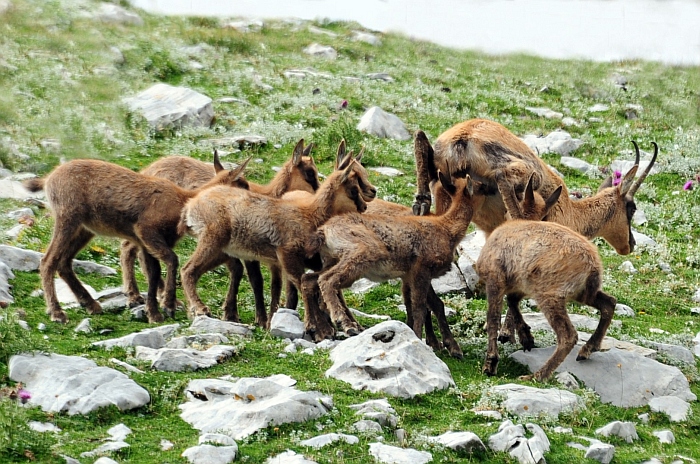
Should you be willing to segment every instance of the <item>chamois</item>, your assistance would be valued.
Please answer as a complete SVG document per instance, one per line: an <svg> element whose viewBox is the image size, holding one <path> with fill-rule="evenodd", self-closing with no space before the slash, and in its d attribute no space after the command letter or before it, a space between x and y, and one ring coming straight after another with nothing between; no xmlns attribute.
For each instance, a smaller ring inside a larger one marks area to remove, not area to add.
<svg viewBox="0 0 700 464"><path fill-rule="evenodd" d="M174 316L176 277L178 259L172 248L182 235L176 232L182 209L187 201L197 194L198 190L185 190L167 180L143 175L114 164L97 160L79 159L60 165L44 178L27 180L24 184L27 189L34 192L44 189L55 219L53 236L40 265L40 272L48 311L52 321L67 323L67 316L58 304L53 278L56 272L65 281L80 303L91 314L101 314L101 307L86 290L76 276L72 268L72 259L96 234L121 238L136 243L144 260L148 282L146 309L149 322L160 322L164 319L158 308L156 296L160 274L160 260L166 264L167 273L162 304L168 316ZM247 189L248 184L242 174L247 162L231 171L220 169L220 163L215 159L218 165L216 176L201 188L220 185L229 191L231 186Z"/></svg>
<svg viewBox="0 0 700 464"><path fill-rule="evenodd" d="M309 156L313 143L304 148L304 142L302 138L295 146L291 159L286 162L272 180L265 186L248 181L250 191L273 197L281 197L285 192L298 190L312 193L319 188L318 173L313 158ZM213 165L183 156L170 156L159 159L141 171L142 174L168 179L183 188L194 189L203 185L215 176L216 171ZM238 322L237 299L238 291L243 274L243 266L239 260L222 253L219 260L211 265L226 264L231 277L228 291L222 308L224 312L224 320ZM124 240L121 247L121 262L123 273L123 284L131 305L142 304L143 300L138 290L133 269L138 247ZM262 327L268 326L263 291L263 280L258 261L246 261L245 266L255 298L256 314L256 324ZM279 303L281 291L281 272L276 268L271 271L271 312L275 311Z"/></svg>
<svg viewBox="0 0 700 464"><path fill-rule="evenodd" d="M617 300L601 290L603 267L596 247L585 236L557 223L519 220L510 220L497 227L487 239L476 264L476 271L485 284L488 303L487 320L488 348L483 370L488 375L496 375L499 356L497 342L504 296L516 326L520 328L526 327L518 307L519 301L526 296L533 297L557 335L557 348L550 358L534 375L535 380L547 379L565 358L577 342L577 333L567 314L566 303L572 299L600 310L600 321L593 335L578 353L577 361L588 359L591 353L600 349L601 342L611 322ZM534 346L528 330L526 335L519 333L524 350L528 351Z"/></svg>
<svg viewBox="0 0 700 464"><path fill-rule="evenodd" d="M452 198L451 208L441 216L393 216L362 214L348 214L332 218L309 237L306 249L307 256L320 252L324 267L320 273L305 274L302 279L302 292L306 308L314 308L314 298L319 291L322 298L317 301L325 304L333 322L347 332L357 331L356 322L347 318L347 312L338 296L340 289L348 287L362 276L378 282L394 278L402 278L402 291L409 320L416 335L421 339L429 302L431 306L438 303L433 300L439 300L431 288L431 279L442 275L450 269L456 247L465 234L472 215L483 201L483 195L475 189L470 177L458 179L454 185L446 174L439 172L439 178L442 185ZM317 338L332 335L333 327L318 329ZM455 342L456 349L449 347L452 354L458 357L461 351Z"/></svg>
<svg viewBox="0 0 700 464"><path fill-rule="evenodd" d="M336 164L336 169L321 185L313 195L292 200L277 199L238 189L234 193L217 187L203 192L189 202L183 211L178 230L182 232L188 231L198 239L197 249L181 271L183 289L195 315L208 314L209 310L196 293L196 285L203 272L222 251L231 256L246 260L256 260L271 266L280 266L287 277L298 288L305 269L304 245L307 236L334 215L350 212L363 212L376 194L376 189L370 184L365 169L354 159L348 156ZM305 313L306 326L312 331L314 326L308 309Z"/></svg>

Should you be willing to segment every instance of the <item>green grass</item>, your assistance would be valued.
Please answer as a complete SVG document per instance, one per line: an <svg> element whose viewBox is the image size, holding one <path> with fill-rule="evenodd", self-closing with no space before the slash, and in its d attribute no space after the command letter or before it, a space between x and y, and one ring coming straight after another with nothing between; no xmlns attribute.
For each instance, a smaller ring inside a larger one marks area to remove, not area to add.
<svg viewBox="0 0 700 464"><path fill-rule="evenodd" d="M650 222L635 229L656 239L659 247L622 257L601 240L596 240L606 268L604 288L638 313L609 334L622 339L663 341L687 346L700 329L691 296L700 285L699 191L682 192L683 184L700 172L700 69L639 61L604 63L570 60L550 60L523 55L491 56L446 48L389 33L377 47L348 40L357 23L317 22L340 35L336 38L321 37L281 22L267 22L260 32L244 34L220 27L218 19L157 17L142 13L143 27L102 24L83 16L76 2L13 0L13 9L3 15L0 35L0 162L12 170L46 174L63 158L100 158L137 170L166 154L186 154L205 161L211 158L211 138L244 133L265 135L269 144L229 154L224 160L233 161L251 156L265 160L248 166L247 177L260 183L274 175L270 167L285 162L299 137L316 144L313 154L323 174L330 171L338 142L344 137L353 150L366 145L365 165L401 168L407 175L393 179L370 173L380 195L410 205L415 188L412 142L377 139L354 128L366 108L376 105L399 116L411 131L423 129L432 140L456 122L480 116L498 121L517 134L548 133L561 127L561 121L539 118L525 111L525 106L542 106L565 112L581 123L565 129L586 142L574 155L603 167L629 149L633 138L646 150L654 140L662 147L657 164L663 173L649 177L638 193L638 208L645 211ZM183 388L192 377L265 376L284 372L299 381L299 388L332 394L336 407L331 415L308 423L268 428L240 442L241 462L258 462L289 448L321 463L367 462L367 437L354 446L339 443L321 451L304 450L297 442L323 432L347 432L355 419L347 405L380 396L352 390L347 384L323 376L330 363L324 351L312 356L294 353L279 359L284 344L258 329L237 358L198 374L150 372L131 376L151 393L152 403L128 414L107 408L87 416L50 415L0 399L0 430L0 462L64 462L61 453L75 457L98 446L110 427L122 421L135 432L127 440L132 446L113 455L117 461L139 463L184 462L179 453L197 443L198 433L179 418L178 404L184 402ZM471 412L490 385L514 382L526 369L503 356L498 378L485 379L480 372L486 345L483 327L486 301L455 295L447 301L459 314L451 320L466 356L463 362L438 354L449 366L458 388L406 400L390 399L407 431L408 445L433 451L434 462L511 462L506 454L482 453L470 457L426 444L424 437L452 430L470 430L486 440L499 426ZM30 333L5 323L0 339L0 386L15 386L7 377L7 355L32 348L70 355L84 355L104 366L112 356L144 367L122 349L108 353L90 347L92 341L119 336L147 327L123 314L106 314L92 318L93 334L75 334L72 329L86 314L81 310L67 310L70 321L65 327L47 322L43 298L30 295L41 286L37 273L15 272L12 310L25 309ZM187 86L214 99L233 96L250 103L215 104L216 119L212 127L155 133L139 116L130 114L121 100L158 82ZM692 417L683 424L670 424L663 414L651 414L650 424L637 426L640 440L630 445L614 439L616 462L638 462L656 456L669 463L676 454L700 458L700 409L694 404ZM553 443L548 462L582 460L582 453L565 446L573 438L550 431L556 425L574 428L575 435L592 436L595 429L617 419L634 421L647 407L623 409L603 404L582 389L588 408L553 420L538 419ZM361 310L401 319L399 285L383 284L364 296L348 295L348 303ZM42 251L49 243L53 222L45 210L36 210L38 221L11 244ZM204 301L214 308L221 305L229 277L219 269L202 278L199 288ZM118 268L118 241L100 237L78 256ZM600 183L562 167L554 155L544 159L564 173L570 190L595 191ZM334 47L340 52L336 62L310 58L300 50L315 40ZM64 431L56 436L39 435L24 428L27 418L54 422ZM243 322L253 323L253 297L246 282L239 300ZM284 70L308 67L333 77L284 78ZM106 278L81 274L83 281L99 289L120 284L120 276ZM387 72L396 80L391 83L365 79L355 83L343 77L360 77L372 72ZM668 427L676 436L676 444L661 446L651 432ZM595 114L602 122L588 122L588 108L598 102L610 105L610 111ZM630 103L643 105L639 120L625 120L623 109ZM681 366L697 395L698 366ZM616 72L628 77L627 92L615 87L609 79ZM176 248L184 263L194 247L188 238ZM617 269L628 258L640 272L631 276ZM59 139L62 149L53 152L40 145L44 139ZM181 47L206 44L204 53L190 57ZM24 204L2 199L0 209L7 212ZM159 451L161 438L175 443L173 451ZM674 273L661 273L658 262L669 263ZM123 63L114 60L112 46L121 49ZM204 70L190 70L189 59L202 63ZM386 430L385 442L396 443L392 431ZM588 313L588 308L571 305L570 311ZM551 342L553 338L537 334L538 343ZM670 335L650 333L649 328L665 329ZM48 329L41 334L34 328L43 321ZM0 230L14 223L2 216ZM377 323L369 318L359 320L365 327ZM105 327L114 330L108 336L97 335ZM342 100L349 100L348 109L338 110ZM187 323L184 314L178 312L177 321ZM516 349L504 346L502 355Z"/></svg>

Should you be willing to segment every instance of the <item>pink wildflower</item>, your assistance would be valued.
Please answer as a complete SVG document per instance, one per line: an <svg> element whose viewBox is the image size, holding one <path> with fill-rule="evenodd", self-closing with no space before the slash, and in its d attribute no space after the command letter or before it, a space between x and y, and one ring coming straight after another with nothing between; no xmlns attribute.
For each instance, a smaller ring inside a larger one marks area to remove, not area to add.
<svg viewBox="0 0 700 464"><path fill-rule="evenodd" d="M25 404L30 398L31 400L31 394L28 390L21 389L17 392L20 400L22 404Z"/></svg>
<svg viewBox="0 0 700 464"><path fill-rule="evenodd" d="M683 187L683 190L693 190L694 186L694 182L691 180L690 180L686 182Z"/></svg>
<svg viewBox="0 0 700 464"><path fill-rule="evenodd" d="M622 175L621 171L617 170L615 170L613 174L612 182L613 186L616 186L620 184Z"/></svg>
<svg viewBox="0 0 700 464"><path fill-rule="evenodd" d="M340 108L343 109L347 108L348 104L348 101L347 100L343 100L340 105Z"/></svg>

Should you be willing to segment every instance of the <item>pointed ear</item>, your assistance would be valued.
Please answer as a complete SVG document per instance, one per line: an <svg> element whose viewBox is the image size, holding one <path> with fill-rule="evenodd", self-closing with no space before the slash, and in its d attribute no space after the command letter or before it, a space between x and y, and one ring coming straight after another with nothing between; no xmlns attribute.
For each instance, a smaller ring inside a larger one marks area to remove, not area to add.
<svg viewBox="0 0 700 464"><path fill-rule="evenodd" d="M451 191L454 189L454 185L451 181L450 177L441 171L438 171L438 174L439 180L444 188L449 191Z"/></svg>
<svg viewBox="0 0 700 464"><path fill-rule="evenodd" d="M364 155L365 151L365 147L363 145L359 153L355 156L355 160L359 163Z"/></svg>
<svg viewBox="0 0 700 464"><path fill-rule="evenodd" d="M225 170L225 169L221 163L220 160L218 153L218 150L214 149L214 164L215 172L218 173L223 170Z"/></svg>
<svg viewBox="0 0 700 464"><path fill-rule="evenodd" d="M639 165L635 165L626 173L622 181L618 187L618 192L619 190L620 195L625 196L632 186L634 181L635 176Z"/></svg>
<svg viewBox="0 0 700 464"><path fill-rule="evenodd" d="M554 205L558 200L563 190L563 186L559 186L545 201L545 216L547 215L549 211Z"/></svg>
<svg viewBox="0 0 700 464"><path fill-rule="evenodd" d="M304 149L303 154L303 156L310 156L310 153L315 144L311 143Z"/></svg>
<svg viewBox="0 0 700 464"><path fill-rule="evenodd" d="M336 156L335 169L338 170L342 169L342 161L345 159L346 155L346 149L347 151L346 143L344 139L342 139L338 147Z"/></svg>
<svg viewBox="0 0 700 464"><path fill-rule="evenodd" d="M353 161L349 156L348 159L350 159L350 163L344 171L340 180L341 184L345 183L348 179L350 175L353 170Z"/></svg>
<svg viewBox="0 0 700 464"><path fill-rule="evenodd" d="M535 204L535 201L533 185L533 180L535 173L533 172L529 179L524 193L524 197L523 204L525 208Z"/></svg>
<svg viewBox="0 0 700 464"><path fill-rule="evenodd" d="M474 185L472 180L470 176L468 174L466 177L467 188L467 191L470 197L473 196L474 192Z"/></svg>
<svg viewBox="0 0 700 464"><path fill-rule="evenodd" d="M608 188L613 186L613 181L612 176L608 176L601 184L599 187L598 192L602 191L603 189Z"/></svg>
<svg viewBox="0 0 700 464"><path fill-rule="evenodd" d="M234 169L232 170L230 175L232 175L234 181L238 180L242 176L245 169L247 165L251 160L253 156L251 156L238 166Z"/></svg>
<svg viewBox="0 0 700 464"><path fill-rule="evenodd" d="M304 149L304 139L300 139L296 145L295 146L293 151L292 162L293 165L297 165L301 159L303 155Z"/></svg>

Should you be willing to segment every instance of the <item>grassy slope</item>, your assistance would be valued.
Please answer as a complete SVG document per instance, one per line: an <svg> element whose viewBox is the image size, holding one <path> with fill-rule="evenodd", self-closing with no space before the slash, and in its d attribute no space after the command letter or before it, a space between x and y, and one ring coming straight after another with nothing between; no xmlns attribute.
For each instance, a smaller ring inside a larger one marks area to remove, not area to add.
<svg viewBox="0 0 700 464"><path fill-rule="evenodd" d="M473 117L488 117L504 124L517 134L547 133L562 126L560 121L532 117L523 107L546 106L561 112L565 108L583 125L566 129L586 142L575 155L603 167L629 147L631 138L648 148L653 139L663 148L658 164L665 172L650 178L638 193L638 207L646 212L650 223L637 229L659 241L659 250L620 257L602 240L599 244L606 268L605 289L639 313L610 334L625 339L651 339L688 345L698 329L690 312L700 264L697 191L673 194L700 169L700 70L640 62L601 63L548 60L526 56L491 57L386 34L380 47L349 41L350 32L358 25L339 23L316 24L340 34L338 39L315 35L289 24L271 22L258 33L243 34L219 27L217 20L152 17L144 14L143 28L101 24L82 16L80 4L16 0L0 27L0 161L12 170L47 173L60 158L96 157L138 170L159 156L176 153L208 160L212 150L207 138L243 133L266 135L269 145L229 155L231 161L251 154L266 161L249 167L249 178L263 182L272 176L271 166L283 163L299 137L318 143L314 155L323 173L329 171L335 147L343 136L352 148L367 145L366 165L399 167L409 175L397 178L373 177L381 195L409 205L412 200L412 143L377 139L358 132L354 127L365 109L376 104L402 118L410 130L424 129L432 139L452 124ZM345 406L373 397L322 375L330 364L325 354L276 357L284 345L259 329L238 359L197 374L149 373L132 377L149 390L154 401L146 408L125 414L106 409L87 417L48 416L40 411L13 411L18 415L10 426L22 431L0 450L1 461L27 461L26 448L41 462L64 462L57 454L78 455L97 446L107 429L121 420L134 430L128 449L115 455L119 462L182 462L179 453L197 443L197 433L178 417L184 384L193 377L261 376L285 372L298 380L301 389L317 389L333 395L338 411L320 421L270 428L240 443L243 460L260 463L264 457L292 448L319 462L366 462L366 438L358 446L336 445L316 453L297 446L297 441L325 431L347 431L354 418ZM392 399L413 446L425 446L421 434L438 434L448 430L471 430L485 440L498 426L470 413L489 384L513 382L525 369L504 359L497 379L486 379L479 373L485 349L483 326L484 301L452 297L449 304L461 311L454 320L467 358L459 363L441 353L459 388L406 401ZM215 99L234 95L251 104L215 104L216 120L212 127L156 135L137 117L129 114L119 100L160 81L190 87ZM104 365L110 357L129 359L127 352L105 353L89 347L100 328L112 328L116 337L148 326L111 313L92 319L95 334L75 334L72 329L86 314L70 309L68 326L47 325L47 340L23 333L13 342L9 325L0 341L1 363L16 350L36 345L63 354L84 354ZM617 462L636 462L656 455L670 461L673 454L700 457L698 406L685 424L672 426L663 415L653 414L649 425L637 427L641 440L630 445L614 440ZM588 409L562 418L556 423L574 428L577 434L591 436L595 429L614 419L631 420L649 408L623 409L602 405L588 394ZM40 286L37 274L18 272L14 284L15 308L25 308L30 326L46 321L43 299L29 295ZM399 286L385 284L364 296L348 296L349 303L362 310L403 318L396 308ZM40 219L14 244L41 251L48 243L53 223L45 211L37 211ZM99 238L78 257L118 266L118 242ZM213 308L221 304L227 279L222 270L202 279L201 292ZM58 438L41 437L19 428L24 414L39 420L51 420L65 430ZM581 453L564 445L571 438L548 432L554 448L546 458L552 463L581 459ZM312 41L334 46L340 55L336 62L310 58L300 51ZM555 156L545 159L565 173L570 190L595 190L599 184L560 166ZM205 70L191 71L181 47L202 43L213 47L197 58ZM284 70L307 67L330 74L332 78L285 79ZM371 72L389 72L395 83L370 80L351 82L342 76L360 77ZM661 447L651 431L670 427L677 443ZM610 104L610 111L596 114L603 122L587 123L587 108L596 103ZM432 448L435 462L463 462L463 455ZM253 323L252 296L244 284L242 319ZM120 278L81 277L96 288L119 285ZM623 108L629 103L644 105L639 120L625 120ZM610 84L609 76L621 72L630 80L626 93ZM630 259L640 272L632 276L616 270L623 260ZM489 462L508 462L506 455L486 453L472 459ZM58 139L63 147L57 153L41 147L44 139ZM120 48L126 61L115 66L110 46ZM185 239L178 249L184 262L194 243ZM175 443L174 451L161 452L158 444L163 437ZM670 264L675 272L666 275L657 268L660 261ZM21 206L15 201L0 201L3 212ZM4 364L0 366L0 384L10 384ZM695 382L696 365L682 369ZM668 331L671 335L649 333L651 327ZM348 110L337 110L341 100L349 100ZM0 218L0 228L9 228L11 220ZM15 157L13 145L30 159ZM572 311L588 313L588 308L571 307ZM272 91L259 87L259 81L272 86ZM387 431L385 441L394 442L393 434ZM546 427L555 423L539 420Z"/></svg>

